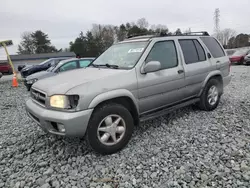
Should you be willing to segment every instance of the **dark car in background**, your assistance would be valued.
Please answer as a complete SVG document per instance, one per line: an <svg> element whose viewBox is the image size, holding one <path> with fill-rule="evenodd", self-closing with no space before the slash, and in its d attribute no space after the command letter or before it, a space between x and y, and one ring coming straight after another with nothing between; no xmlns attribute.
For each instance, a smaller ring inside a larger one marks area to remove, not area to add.
<svg viewBox="0 0 250 188"><path fill-rule="evenodd" d="M0 72L3 74L12 74L13 71L10 64L7 62L3 62L5 63L0 63Z"/></svg>
<svg viewBox="0 0 250 188"><path fill-rule="evenodd" d="M59 73L60 73L71 70L88 67L90 64L95 58L89 57L87 58L73 58L65 60L60 61L57 65L52 66L48 69L45 71L41 71L33 74L25 78L24 83L28 91L30 91L30 89L33 84L34 83L41 79L46 78L57 75Z"/></svg>
<svg viewBox="0 0 250 188"><path fill-rule="evenodd" d="M250 65L250 54L246 55L244 59L244 63L242 64L249 65Z"/></svg>
<svg viewBox="0 0 250 188"><path fill-rule="evenodd" d="M242 49L238 50L229 57L230 60L232 64L234 64L243 65L246 54L247 56L250 52L250 50L248 49Z"/></svg>
<svg viewBox="0 0 250 188"><path fill-rule="evenodd" d="M70 59L67 57L61 57L59 58L51 58L40 63L41 64L35 65L29 65L24 67L20 66L18 66L18 70L19 70L22 77L25 78L30 75L35 73L38 72L46 70L52 66L54 66L60 62L61 60Z"/></svg>

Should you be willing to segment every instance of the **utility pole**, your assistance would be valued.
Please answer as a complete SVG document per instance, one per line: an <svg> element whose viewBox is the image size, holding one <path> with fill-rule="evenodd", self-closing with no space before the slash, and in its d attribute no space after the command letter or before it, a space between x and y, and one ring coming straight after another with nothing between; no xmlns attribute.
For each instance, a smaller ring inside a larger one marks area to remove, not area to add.
<svg viewBox="0 0 250 188"><path fill-rule="evenodd" d="M216 35L216 37L219 41L220 39L219 33L220 31L220 12L219 8L216 8L214 14L214 31Z"/></svg>

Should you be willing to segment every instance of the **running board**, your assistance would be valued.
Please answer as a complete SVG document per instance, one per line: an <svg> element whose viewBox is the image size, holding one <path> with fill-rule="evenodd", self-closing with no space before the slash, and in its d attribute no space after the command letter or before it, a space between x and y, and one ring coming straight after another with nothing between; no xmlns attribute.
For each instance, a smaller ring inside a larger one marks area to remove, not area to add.
<svg viewBox="0 0 250 188"><path fill-rule="evenodd" d="M155 112L150 113L146 115L142 115L140 118L140 122L146 121L152 119L157 118L157 117L165 115L180 108L182 108L186 106L188 106L197 102L199 102L200 99L198 98L194 98L196 99L189 100L185 102L179 104L166 108L163 109Z"/></svg>

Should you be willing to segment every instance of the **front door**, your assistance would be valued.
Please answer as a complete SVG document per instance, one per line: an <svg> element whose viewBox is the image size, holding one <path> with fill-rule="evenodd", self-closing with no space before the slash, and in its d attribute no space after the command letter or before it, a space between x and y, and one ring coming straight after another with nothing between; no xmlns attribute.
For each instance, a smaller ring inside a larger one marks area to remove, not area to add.
<svg viewBox="0 0 250 188"><path fill-rule="evenodd" d="M185 86L184 81L184 75L183 68L181 64L178 60L178 54L176 49L176 45L174 40L167 40L165 41L158 41L151 45L152 47L148 55L145 60L145 64L151 61L159 61L161 64L161 70L145 74L141 74L139 70L137 71L138 83L138 91L139 105L140 113L144 113L152 111L157 109L174 103L182 99L182 90Z"/></svg>

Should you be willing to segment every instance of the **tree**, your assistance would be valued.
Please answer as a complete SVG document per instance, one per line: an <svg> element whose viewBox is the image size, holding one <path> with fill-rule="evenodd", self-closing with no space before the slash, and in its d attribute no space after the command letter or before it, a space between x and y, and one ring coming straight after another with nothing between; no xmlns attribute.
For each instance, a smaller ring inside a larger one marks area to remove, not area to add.
<svg viewBox="0 0 250 188"><path fill-rule="evenodd" d="M229 48L235 48L235 37L231 37L228 42L227 47L227 48L231 49Z"/></svg>
<svg viewBox="0 0 250 188"><path fill-rule="evenodd" d="M115 37L114 37L116 32L115 29L115 27L111 25L102 25L94 24L91 30L91 34L92 32L94 39L95 37L96 42L100 48L100 49L102 52L104 51L111 46L114 42Z"/></svg>
<svg viewBox="0 0 250 188"><path fill-rule="evenodd" d="M182 35L182 33L179 27L175 32L175 35Z"/></svg>
<svg viewBox="0 0 250 188"><path fill-rule="evenodd" d="M22 39L21 43L18 46L18 54L34 54L55 52L59 52L58 51L55 46L51 45L51 43L48 37L48 35L39 30L36 31L32 33L28 32L24 32L21 37ZM61 51L60 49L59 51Z"/></svg>
<svg viewBox="0 0 250 188"><path fill-rule="evenodd" d="M229 39L228 44L228 48L238 48L243 47L250 46L249 40L249 36L248 34L244 34L242 33L240 34L235 37L234 36Z"/></svg>
<svg viewBox="0 0 250 188"><path fill-rule="evenodd" d="M16 53L21 54L34 54L35 52L35 47L33 41L33 39L30 32L24 32L21 36L22 39L19 45L18 46L18 52Z"/></svg>
<svg viewBox="0 0 250 188"><path fill-rule="evenodd" d="M82 30L79 35L75 40L74 42L70 42L70 51L72 51L76 54L80 54L78 55L83 56L86 54L86 38L83 33Z"/></svg>
<svg viewBox="0 0 250 188"><path fill-rule="evenodd" d="M128 22L119 26L107 25L93 24L92 28L89 32L88 30L84 36L83 32L81 32L79 36L76 38L74 42L70 42L70 47L69 49L77 54L79 54L82 56L90 56L95 57L99 55L103 52L113 44L120 41L124 40L129 35L136 35L153 34L163 32L168 33L168 28L164 25L160 25L160 24L152 26L149 30L148 27L149 25L145 18L140 18L142 19L137 20L137 22Z"/></svg>
<svg viewBox="0 0 250 188"><path fill-rule="evenodd" d="M227 48L228 44L230 38L235 37L236 33L236 31L232 29L228 28L226 28L219 32L219 37L221 41L223 46L226 48Z"/></svg>
<svg viewBox="0 0 250 188"><path fill-rule="evenodd" d="M169 31L167 27L167 26L160 24L156 24L158 25L152 25L149 31L149 33L153 34L160 33L169 33Z"/></svg>
<svg viewBox="0 0 250 188"><path fill-rule="evenodd" d="M136 23L138 23L136 25L141 29L148 28L149 24L147 20L145 18L142 18L138 19Z"/></svg>
<svg viewBox="0 0 250 188"><path fill-rule="evenodd" d="M249 35L247 34L240 33L242 34L237 35L235 39L235 46L236 48L249 46Z"/></svg>
<svg viewBox="0 0 250 188"><path fill-rule="evenodd" d="M36 50L35 48L35 53L39 54L40 53L44 53L57 52L57 49L53 46L51 46L51 43L49 39L47 34L44 33L40 30L36 30L38 31L33 32L31 35L33 39L33 43L34 43Z"/></svg>
<svg viewBox="0 0 250 188"><path fill-rule="evenodd" d="M191 33L191 31L192 33L191 28L189 28L185 30L184 33Z"/></svg>

